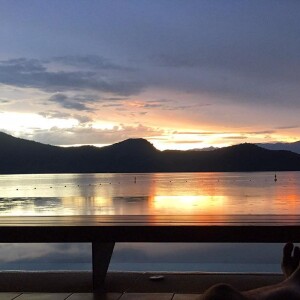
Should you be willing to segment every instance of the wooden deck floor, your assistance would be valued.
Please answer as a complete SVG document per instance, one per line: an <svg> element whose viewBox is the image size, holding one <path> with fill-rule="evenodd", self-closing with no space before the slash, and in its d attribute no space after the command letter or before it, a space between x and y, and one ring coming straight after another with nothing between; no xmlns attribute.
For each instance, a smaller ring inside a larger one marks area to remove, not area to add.
<svg viewBox="0 0 300 300"><path fill-rule="evenodd" d="M246 290L277 283L283 280L282 275L276 274L251 274L205 273L151 273L145 272L141 273L129 272L109 272L106 281L106 293L91 293L91 273L87 272L9 272L0 272L0 300L66 300L158 300L201 300L201 294L208 288L214 284L222 282L230 284L242 290ZM149 280L154 275L163 275L165 279L158 281Z"/></svg>
<svg viewBox="0 0 300 300"><path fill-rule="evenodd" d="M201 294L184 294L162 293L108 293L104 294L82 293L0 293L0 300L55 300L118 300L179 300L201 300Z"/></svg>

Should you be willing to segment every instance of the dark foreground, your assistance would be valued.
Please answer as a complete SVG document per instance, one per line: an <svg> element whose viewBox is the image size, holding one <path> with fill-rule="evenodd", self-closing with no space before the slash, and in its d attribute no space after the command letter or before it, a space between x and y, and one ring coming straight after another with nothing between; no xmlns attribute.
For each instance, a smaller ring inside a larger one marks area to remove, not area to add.
<svg viewBox="0 0 300 300"><path fill-rule="evenodd" d="M201 299L200 295L208 288L214 284L222 282L230 284L237 287L241 290L245 290L276 283L282 281L282 275L276 274L238 274L204 273L150 273L146 272L142 273L132 272L109 272L106 279L105 286L105 293L92 294L92 276L91 272L0 272L0 300L13 299L23 300L28 299L51 300L58 300L62 299L75 300L101 299L106 300L130 300L141 299L150 300L154 299L159 300L192 300ZM164 275L163 279L159 281L153 281L149 278L154 275Z"/></svg>

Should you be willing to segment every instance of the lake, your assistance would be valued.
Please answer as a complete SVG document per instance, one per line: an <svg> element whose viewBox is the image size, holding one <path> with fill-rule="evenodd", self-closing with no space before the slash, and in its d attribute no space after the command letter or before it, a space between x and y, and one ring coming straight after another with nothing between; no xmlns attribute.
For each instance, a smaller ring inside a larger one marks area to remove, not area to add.
<svg viewBox="0 0 300 300"><path fill-rule="evenodd" d="M255 172L251 173L196 173L78 174L0 175L0 215L7 215L95 215L104 214L147 215L229 214L294 214L299 212L300 202L300 172L277 172L277 182L274 181L275 172ZM110 270L189 271L263 272L280 272L281 244L158 244L118 243L112 258ZM0 270L67 270L71 269L82 270L91 269L91 244L36 244L32 245L16 244L0 244Z"/></svg>

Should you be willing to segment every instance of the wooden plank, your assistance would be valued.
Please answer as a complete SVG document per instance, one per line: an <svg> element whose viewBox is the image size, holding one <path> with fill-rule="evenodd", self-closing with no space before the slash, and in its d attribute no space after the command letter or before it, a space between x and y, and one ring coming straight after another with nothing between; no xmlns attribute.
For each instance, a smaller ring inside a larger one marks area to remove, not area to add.
<svg viewBox="0 0 300 300"><path fill-rule="evenodd" d="M66 299L69 300L116 300L120 299L122 294L120 293L80 293L75 293Z"/></svg>
<svg viewBox="0 0 300 300"><path fill-rule="evenodd" d="M208 216L203 216L89 216L45 217L0 217L0 242L117 242L285 242L289 240L296 242L300 242L300 215L289 216L283 215L226 215Z"/></svg>
<svg viewBox="0 0 300 300"><path fill-rule="evenodd" d="M173 293L124 293L121 298L120 300L142 300L140 299L147 300L171 300L173 297Z"/></svg>
<svg viewBox="0 0 300 300"><path fill-rule="evenodd" d="M272 224L274 227L278 224L300 224L300 215L187 215L160 215L156 216L152 215L143 215L139 216L135 215L115 215L111 216L99 215L87 215L81 216L75 215L77 216L26 216L12 217L5 216L0 218L0 226L50 226L100 226L122 226L125 222L127 226L135 226L139 225L146 226L151 226L162 225L166 223L169 225L185 225L183 224L194 225L200 224L207 225L213 225L244 224L251 225L259 223L260 224Z"/></svg>
<svg viewBox="0 0 300 300"><path fill-rule="evenodd" d="M171 299L174 300L200 300L202 299L202 295L198 294L175 294L173 298Z"/></svg>
<svg viewBox="0 0 300 300"><path fill-rule="evenodd" d="M17 297L17 300L64 300L68 298L71 294L69 293L24 293Z"/></svg>
<svg viewBox="0 0 300 300"><path fill-rule="evenodd" d="M0 299L3 300L10 300L14 299L22 293L6 293L0 292Z"/></svg>

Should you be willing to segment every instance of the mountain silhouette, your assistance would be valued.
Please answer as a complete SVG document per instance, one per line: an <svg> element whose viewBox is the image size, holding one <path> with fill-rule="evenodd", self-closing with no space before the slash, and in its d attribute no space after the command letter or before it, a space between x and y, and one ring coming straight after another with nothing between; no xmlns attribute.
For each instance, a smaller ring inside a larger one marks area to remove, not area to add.
<svg viewBox="0 0 300 300"><path fill-rule="evenodd" d="M285 150L294 152L300 154L300 141L296 141L298 142L286 143L281 142L273 143L263 143L257 144L258 146L271 150Z"/></svg>
<svg viewBox="0 0 300 300"><path fill-rule="evenodd" d="M19 138L0 132L0 174L48 173L85 173L92 172L96 173L115 172L193 172L266 171L300 171L300 155L289 151L275 151L265 149L253 144L243 144L206 151L184 151L174 150L158 151L151 143L144 139L130 139L108 146L100 148L92 146L70 147L66 148L44 144Z"/></svg>

